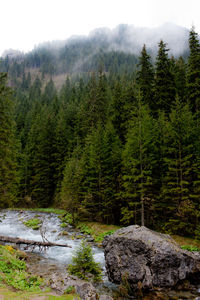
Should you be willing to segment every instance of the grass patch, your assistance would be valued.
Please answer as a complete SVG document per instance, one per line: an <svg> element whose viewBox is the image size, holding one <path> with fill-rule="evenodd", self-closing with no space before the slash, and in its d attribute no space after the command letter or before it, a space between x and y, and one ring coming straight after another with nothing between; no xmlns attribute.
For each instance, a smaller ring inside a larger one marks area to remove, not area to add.
<svg viewBox="0 0 200 300"><path fill-rule="evenodd" d="M9 208L9 210L22 211L33 211L40 212L49 213L53 213L61 215L66 213L66 211L62 209L50 208L29 208L31 209L25 208Z"/></svg>
<svg viewBox="0 0 200 300"><path fill-rule="evenodd" d="M6 284L13 287L18 290L29 291L40 291L40 287L43 282L39 277L33 276L32 276L26 272L26 265L24 261L19 259L18 254L19 256L18 251L14 250L11 246L0 246L0 281L2 284Z"/></svg>
<svg viewBox="0 0 200 300"><path fill-rule="evenodd" d="M38 297L39 300L41 296L42 297L46 297L45 298L45 300L76 300L74 299L80 300L80 298L78 295L74 294L63 295L61 296L51 295L50 292L42 292L38 293L32 292L19 292L21 291L15 292L11 291L8 287L0 287L0 296L1 294L4 298L4 300L30 300L34 297Z"/></svg>
<svg viewBox="0 0 200 300"><path fill-rule="evenodd" d="M184 237L176 235L171 235L171 236L177 243L178 244L181 246L186 246L200 248L200 242L199 240L191 239L193 238Z"/></svg>
<svg viewBox="0 0 200 300"><path fill-rule="evenodd" d="M97 243L101 243L106 235L108 235L112 234L121 227L119 226L113 225L109 225L103 224L96 222L85 222L83 223L79 223L77 227L83 234L91 235Z"/></svg>
<svg viewBox="0 0 200 300"><path fill-rule="evenodd" d="M73 225L73 218L71 214L69 213L64 212L66 213L62 216L60 216L61 222L62 220L61 228L67 227L67 225Z"/></svg>
<svg viewBox="0 0 200 300"><path fill-rule="evenodd" d="M37 218L32 218L34 219L29 219L29 220L22 223L28 227L32 228L34 230L38 230L40 227L42 222L41 220Z"/></svg>
<svg viewBox="0 0 200 300"><path fill-rule="evenodd" d="M200 248L196 247L197 246L188 245L184 245L180 247L182 248L182 249L190 251L200 251Z"/></svg>

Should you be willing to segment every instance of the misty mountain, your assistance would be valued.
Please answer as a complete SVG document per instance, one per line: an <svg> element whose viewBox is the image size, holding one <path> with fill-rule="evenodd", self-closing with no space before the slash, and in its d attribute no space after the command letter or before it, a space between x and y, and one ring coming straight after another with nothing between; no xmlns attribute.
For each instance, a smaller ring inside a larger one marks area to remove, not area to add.
<svg viewBox="0 0 200 300"><path fill-rule="evenodd" d="M33 50L26 54L18 53L14 50L5 52L0 65L0 71L4 71L10 73L14 79L21 76L26 71L32 69L38 69L42 76L48 75L53 76L60 74L68 74L97 71L101 64L106 72L114 71L115 73L124 71L129 72L133 72L137 66L138 60L138 56L144 43L154 62L157 52L158 44L161 39L165 42L170 50L170 54L176 57L180 56L187 57L188 51L188 40L189 30L185 28L172 24L167 24L157 28L138 28L131 25L122 24L113 29L103 28L94 29L88 36L74 36L64 41L55 41L44 43L39 45Z"/></svg>

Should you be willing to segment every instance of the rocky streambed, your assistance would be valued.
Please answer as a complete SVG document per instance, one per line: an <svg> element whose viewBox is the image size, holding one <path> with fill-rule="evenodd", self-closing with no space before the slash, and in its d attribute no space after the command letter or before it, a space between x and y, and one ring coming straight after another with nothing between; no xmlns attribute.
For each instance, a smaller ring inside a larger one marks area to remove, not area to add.
<svg viewBox="0 0 200 300"><path fill-rule="evenodd" d="M156 300L179 300L183 299L200 300L200 278L189 282L187 278L181 282L178 282L174 288L169 288L164 285L163 288L157 287L153 288L146 292L139 290L134 293L125 279L124 286L119 288L119 286L110 283L106 274L105 265L104 252L102 248L97 247L94 243L90 242L95 260L100 263L104 271L103 283L96 286L71 276L67 272L67 265L71 263L73 252L80 245L82 234L70 225L65 228L61 228L61 221L57 214L49 213L44 213L28 211L8 211L4 210L0 212L0 235L20 238L38 241L42 241L40 230L34 230L24 225L25 221L38 217L42 222L42 230L46 237L49 241L63 244L67 243L72 248L52 247L48 248L45 252L41 252L36 247L31 253L30 248L26 250L26 256L27 266L30 273L41 276L45 279L47 283L57 294L61 294L70 286L75 286L82 300L108 300L113 298L117 300L131 299ZM135 254L134 249L138 250L136 246L133 250L130 246L130 236L126 251L123 249L124 237L127 231L120 232L110 238L106 238L104 243L106 260L108 255L113 262L111 266L117 270L108 270L108 275L110 280L119 283L113 278L118 278L120 266L127 262L127 257ZM150 261L146 263L144 253L142 255L140 246L140 250L137 255L142 262L137 265L138 270L143 268L150 269L148 280L152 279L151 275ZM146 247L146 253L151 256L149 251ZM21 250L24 250L25 245L21 245ZM108 252L109 244L113 246ZM131 265L129 257L128 268ZM98 299L97 293L102 296ZM142 273L138 271L138 277ZM146 266L141 264L145 261ZM158 273L158 279L161 277ZM117 246L115 242L117 239Z"/></svg>
<svg viewBox="0 0 200 300"><path fill-rule="evenodd" d="M91 239L89 236L85 236L73 227L69 225L65 228L61 227L61 221L58 215L51 213L44 213L32 211L18 211L2 210L0 213L0 235L36 241L43 241L42 235L49 241L61 244L68 244L70 248L56 247L50 247L44 251L40 251L38 247L33 248L29 247L28 248L24 245L20 246L21 250L26 252L26 259L28 270L32 274L40 276L44 278L48 285L58 293L62 294L69 286L76 286L79 293L82 297L82 299L87 299L87 294L91 295L91 300L96 297L96 293L101 294L106 293L109 300L109 294L112 294L112 288L116 286L110 283L109 283L105 270L105 266L104 253L102 248L97 247L94 243L90 242L90 243L95 261L100 263L103 270L103 283L95 286L95 289L91 284L71 276L67 272L67 265L72 262L72 257L75 251L81 242L82 238ZM29 220L35 218L41 220L42 224L41 230L34 230L28 227L24 224Z"/></svg>

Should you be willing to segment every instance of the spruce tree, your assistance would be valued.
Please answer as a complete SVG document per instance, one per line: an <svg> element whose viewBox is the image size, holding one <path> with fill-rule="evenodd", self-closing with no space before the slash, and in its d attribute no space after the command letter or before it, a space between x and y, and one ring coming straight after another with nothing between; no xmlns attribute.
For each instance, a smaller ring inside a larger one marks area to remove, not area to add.
<svg viewBox="0 0 200 300"><path fill-rule="evenodd" d="M164 137L163 151L164 153L164 165L165 167L163 177L161 197L160 204L163 212L163 219L165 219L167 229L174 233L182 235L183 234L192 234L193 229L192 226L192 220L194 217L194 204L192 198L192 179L194 175L194 164L195 158L194 153L195 131L194 119L187 105L183 106L181 105L178 99L176 101L176 106L172 111L170 115L170 120L166 122Z"/></svg>
<svg viewBox="0 0 200 300"><path fill-rule="evenodd" d="M198 35L195 31L193 26L192 28L189 35L189 42L190 54L188 59L187 80L187 91L189 103L191 108L193 112L198 113L199 113L200 109L200 45Z"/></svg>
<svg viewBox="0 0 200 300"><path fill-rule="evenodd" d="M134 223L143 225L149 222L149 214L153 207L154 191L155 185L154 178L154 174L156 167L156 143L154 121L150 113L148 106L142 105L140 96L139 95L137 108L135 110L130 125L127 136L127 140L123 154L123 162L124 170L123 168L124 191L123 195L124 199L124 204L122 210L122 223L127 224Z"/></svg>
<svg viewBox="0 0 200 300"><path fill-rule="evenodd" d="M174 71L175 79L176 92L181 102L187 103L186 102L187 97L186 92L186 65L184 59L181 57L179 57L179 59L175 61Z"/></svg>
<svg viewBox="0 0 200 300"><path fill-rule="evenodd" d="M154 110L155 108L153 90L154 76L154 72L152 63L151 62L151 58L148 54L146 50L146 46L144 45L142 49L141 54L139 58L139 63L138 65L140 68L137 74L137 81L140 87L140 89L142 96L142 100L144 104L148 104L151 110Z"/></svg>
<svg viewBox="0 0 200 300"><path fill-rule="evenodd" d="M8 207L13 206L16 200L16 189L18 180L17 171L17 148L18 148L16 139L15 134L14 109L13 97L12 97L10 88L6 86L7 75L1 72L0 77L0 191L1 207Z"/></svg>
<svg viewBox="0 0 200 300"><path fill-rule="evenodd" d="M155 101L156 109L159 110L163 111L169 114L175 102L175 85L174 76L171 69L171 63L168 54L169 49L166 48L166 44L161 40L159 44L159 48L158 53L156 58L155 79Z"/></svg>

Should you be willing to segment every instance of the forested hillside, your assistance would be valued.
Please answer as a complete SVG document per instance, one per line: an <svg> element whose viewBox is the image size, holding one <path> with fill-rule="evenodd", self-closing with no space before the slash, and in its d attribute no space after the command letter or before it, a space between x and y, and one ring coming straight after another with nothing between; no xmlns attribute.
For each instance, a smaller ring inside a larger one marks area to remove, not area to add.
<svg viewBox="0 0 200 300"><path fill-rule="evenodd" d="M188 29L171 24L166 24L160 27L152 29L144 28L135 28L134 26L122 24L112 30L105 28L96 29L87 36L81 36L73 37L64 41L57 41L45 43L38 46L33 50L26 54L21 53L15 50L9 50L4 52L0 65L0 72L9 72L9 84L13 87L20 86L25 87L31 82L32 84L38 75L42 83L42 88L51 77L57 89L60 89L66 79L66 75L70 76L71 80L77 81L77 78L80 74L87 78L89 73L94 72L98 72L100 62L103 66L104 72L118 74L127 73L132 74L137 68L139 54L143 45L146 44L147 51L151 54L152 59L154 62L158 48L158 42L162 39L167 43L170 50L170 54L177 58L181 55L185 58L188 56Z"/></svg>
<svg viewBox="0 0 200 300"><path fill-rule="evenodd" d="M151 228L167 231L176 234L200 237L199 213L200 193L200 137L199 133L200 107L200 46L198 36L193 27L189 34L189 55L186 60L181 56L174 57L169 54L168 45L161 39L154 59L145 45L140 49L140 55L116 51L105 51L106 45L102 48L102 41L98 51L82 64L80 70L77 66L77 56L82 59L85 55L86 48L84 39L79 46L63 46L63 56L51 56L52 52L41 48L24 56L15 58L6 57L2 62L1 71L8 72L12 88L6 86L6 76L3 72L0 79L0 191L1 207L21 206L34 207L45 207L52 206L63 207L79 218L126 225L131 224L144 224ZM56 88L53 77L63 72L68 74L61 89ZM87 44L87 58L93 48ZM33 68L40 69L33 77Z"/></svg>

